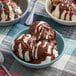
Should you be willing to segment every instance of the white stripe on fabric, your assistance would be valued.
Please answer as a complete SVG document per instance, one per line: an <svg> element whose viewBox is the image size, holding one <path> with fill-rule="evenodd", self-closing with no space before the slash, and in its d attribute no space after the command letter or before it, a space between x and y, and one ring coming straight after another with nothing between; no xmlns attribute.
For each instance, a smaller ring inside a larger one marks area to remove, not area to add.
<svg viewBox="0 0 76 76"><path fill-rule="evenodd" d="M50 66L61 70L63 70L68 61L70 57L69 55L64 54L60 59Z"/></svg>
<svg viewBox="0 0 76 76"><path fill-rule="evenodd" d="M3 35L0 34L0 51L9 52L10 54L10 44L12 37Z"/></svg>
<svg viewBox="0 0 76 76"><path fill-rule="evenodd" d="M5 36L5 35L0 34L0 45L3 40L4 40Z"/></svg>
<svg viewBox="0 0 76 76"><path fill-rule="evenodd" d="M0 27L0 34L7 35L7 34L12 27L11 24L10 26L4 27Z"/></svg>
<svg viewBox="0 0 76 76"><path fill-rule="evenodd" d="M70 56L70 58L67 64L64 69L64 71L74 74L76 74L76 57Z"/></svg>
<svg viewBox="0 0 76 76"><path fill-rule="evenodd" d="M0 45L1 43L4 39L9 31L12 27L13 26L9 26L5 27L0 27Z"/></svg>
<svg viewBox="0 0 76 76"><path fill-rule="evenodd" d="M76 57L72 56L71 57L69 61L73 63L74 64L76 64L76 60L75 62L76 58Z"/></svg>

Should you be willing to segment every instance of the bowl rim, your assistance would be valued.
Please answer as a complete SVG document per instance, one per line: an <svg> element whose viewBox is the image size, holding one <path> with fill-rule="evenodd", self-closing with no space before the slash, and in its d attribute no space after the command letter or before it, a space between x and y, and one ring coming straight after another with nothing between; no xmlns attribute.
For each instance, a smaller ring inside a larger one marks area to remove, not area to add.
<svg viewBox="0 0 76 76"><path fill-rule="evenodd" d="M50 17L58 21L60 21L65 23L76 23L76 21L65 21L66 20L59 19L51 14L50 11L48 10L47 3L49 2L49 0L47 0L45 1L45 10L46 10L46 12L50 15ZM50 1L51 1L51 0Z"/></svg>
<svg viewBox="0 0 76 76"><path fill-rule="evenodd" d="M6 21L4 22L0 22L1 24L3 23L7 24L6 23L12 22L16 20L18 20L24 17L27 12L27 11L29 7L30 0L26 0L27 2L27 7L23 14L19 17L13 20Z"/></svg>
<svg viewBox="0 0 76 76"><path fill-rule="evenodd" d="M19 35L20 34L26 30L30 29L29 28L28 26L27 28L22 30L15 35L11 41L10 48L10 50L14 58L21 63L27 66L31 67L31 65L33 69L33 67L37 68L35 67L40 67L52 64L53 63L60 59L63 55L65 51L64 49L65 45L65 43L64 39L60 33L55 30L58 35L62 38L64 46L61 54L54 60L47 63L41 64L34 64L28 63L18 58L14 53L12 49L12 44L13 42Z"/></svg>

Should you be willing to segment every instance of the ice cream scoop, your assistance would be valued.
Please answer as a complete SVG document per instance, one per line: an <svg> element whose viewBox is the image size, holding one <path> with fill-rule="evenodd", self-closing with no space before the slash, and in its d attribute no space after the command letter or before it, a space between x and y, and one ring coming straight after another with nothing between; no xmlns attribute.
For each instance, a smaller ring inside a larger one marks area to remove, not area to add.
<svg viewBox="0 0 76 76"><path fill-rule="evenodd" d="M55 39L55 32L49 25L49 24L43 21L38 21L33 24L31 26L29 30L29 33L36 36L38 42L39 39L40 40L46 39L50 40L51 39Z"/></svg>
<svg viewBox="0 0 76 76"><path fill-rule="evenodd" d="M36 40L34 36L32 36L29 34L25 35L27 34L23 34L17 38L13 43L13 44L12 48L14 52L17 56L23 60L27 61L31 61L31 57L32 53L31 55L32 51L32 47L35 42L35 40Z"/></svg>

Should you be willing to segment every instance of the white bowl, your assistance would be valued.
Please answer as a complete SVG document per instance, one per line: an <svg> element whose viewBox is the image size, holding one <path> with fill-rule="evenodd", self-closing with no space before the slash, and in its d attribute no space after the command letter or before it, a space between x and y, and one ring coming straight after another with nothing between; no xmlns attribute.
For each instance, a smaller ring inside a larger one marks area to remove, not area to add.
<svg viewBox="0 0 76 76"><path fill-rule="evenodd" d="M52 15L50 11L51 11L51 0L46 0L45 5L45 7L46 11L51 18L55 21L61 24L69 26L73 26L76 25L76 21L65 21L61 19L59 19Z"/></svg>
<svg viewBox="0 0 76 76"><path fill-rule="evenodd" d="M23 17L24 17L24 16L26 13L28 8L29 2L29 0L17 0L17 2L19 5L22 11L22 15L18 18L14 20L7 21L3 22L0 22L0 26L5 26L12 25L16 23Z"/></svg>

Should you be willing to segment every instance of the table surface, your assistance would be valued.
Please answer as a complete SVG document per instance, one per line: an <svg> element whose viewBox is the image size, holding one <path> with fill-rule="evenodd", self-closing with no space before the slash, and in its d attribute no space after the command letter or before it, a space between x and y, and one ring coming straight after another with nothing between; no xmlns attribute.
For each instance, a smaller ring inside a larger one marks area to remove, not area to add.
<svg viewBox="0 0 76 76"><path fill-rule="evenodd" d="M30 12L32 9L34 4L34 0L31 0L31 1L27 14L23 17L19 23L12 26L2 27L0 27L0 50L2 53L5 59L5 60L4 64L10 72L19 73L17 74L22 74L24 76L76 76L76 26L72 27L74 26L70 26L70 27L62 25L52 20L48 15L45 10L44 4L45 6L45 0L38 0L37 6L35 7L36 9L35 8L35 13L33 22L41 20L45 21L49 23L51 27L58 31L64 38L65 42L65 46L64 51L65 49L65 54L56 62L48 67L43 69L36 69L28 68L25 66L24 66L15 60L11 54L10 49L10 43L14 35L23 29L25 29L28 27L24 25L24 23L28 17ZM2 69L0 66L0 70Z"/></svg>

